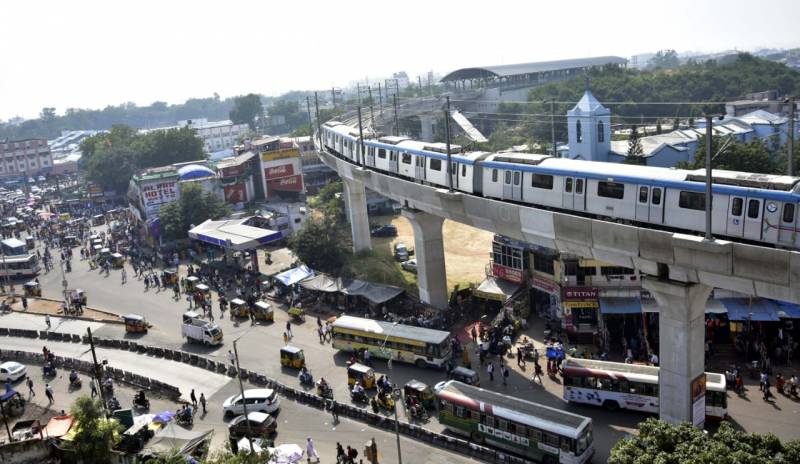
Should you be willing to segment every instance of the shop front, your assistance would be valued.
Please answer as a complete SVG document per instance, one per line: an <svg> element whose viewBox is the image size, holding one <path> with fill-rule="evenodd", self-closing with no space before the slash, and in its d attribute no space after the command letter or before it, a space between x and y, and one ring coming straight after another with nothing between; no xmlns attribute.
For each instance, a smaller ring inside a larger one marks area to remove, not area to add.
<svg viewBox="0 0 800 464"><path fill-rule="evenodd" d="M593 344L597 342L598 330L598 326L599 290L594 287L564 287L563 292L562 304L563 308L563 322L562 326L565 330L570 341L583 344Z"/></svg>

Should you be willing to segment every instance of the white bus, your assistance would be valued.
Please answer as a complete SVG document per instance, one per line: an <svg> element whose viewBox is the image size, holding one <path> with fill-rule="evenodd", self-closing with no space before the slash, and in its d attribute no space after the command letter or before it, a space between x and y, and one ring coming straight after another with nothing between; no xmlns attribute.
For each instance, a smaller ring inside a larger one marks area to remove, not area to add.
<svg viewBox="0 0 800 464"><path fill-rule="evenodd" d="M0 276L18 277L23 276L33 276L38 275L40 268L39 260L35 254L28 254L26 255L6 256L0 257Z"/></svg>
<svg viewBox="0 0 800 464"><path fill-rule="evenodd" d="M345 316L338 317L332 325L332 344L335 349L346 351L355 351L361 349L367 349L374 357L415 364L419 367L433 366L441 367L444 362L451 357L451 337L449 332L425 328L350 316Z"/></svg>
<svg viewBox="0 0 800 464"><path fill-rule="evenodd" d="M564 381L563 397L564 401L602 406L610 410L626 409L650 413L659 413L659 367L652 366L573 358L569 358L562 364ZM727 404L726 381L724 375L715 373L706 373L706 419L723 420L727 415Z"/></svg>
<svg viewBox="0 0 800 464"><path fill-rule="evenodd" d="M453 432L466 437L471 441L480 444L488 444L545 463L561 463L580 464L588 461L594 453L592 423L590 418L452 380L438 383L433 390L437 398L439 419L440 423Z"/></svg>

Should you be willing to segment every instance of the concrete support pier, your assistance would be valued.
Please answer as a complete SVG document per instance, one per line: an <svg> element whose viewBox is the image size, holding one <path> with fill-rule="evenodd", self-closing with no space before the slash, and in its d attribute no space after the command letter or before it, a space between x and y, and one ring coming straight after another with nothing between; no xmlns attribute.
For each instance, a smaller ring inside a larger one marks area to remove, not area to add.
<svg viewBox="0 0 800 464"><path fill-rule="evenodd" d="M448 295L442 231L443 218L435 215L416 210L403 209L402 213L411 223L414 233L415 256L417 261L418 282L420 299L431 306L442 309L446 308L448 304Z"/></svg>
<svg viewBox="0 0 800 464"><path fill-rule="evenodd" d="M659 308L659 356L660 360L659 393L660 418L670 423L689 422L702 428L705 415L705 397L704 360L704 343L705 331L704 316L706 304L712 288L702 284L689 284L645 278L642 285L654 296ZM703 389L691 388L699 377ZM701 390L704 396L698 400L698 394Z"/></svg>
<svg viewBox="0 0 800 464"><path fill-rule="evenodd" d="M351 226L351 231L354 253L372 249L365 187L363 183L351 179L343 178L344 184L345 206L348 220Z"/></svg>
<svg viewBox="0 0 800 464"><path fill-rule="evenodd" d="M434 136L436 132L436 124L437 120L435 116L431 115L424 114L419 116L421 126L421 130L420 137L422 141L429 142L434 142Z"/></svg>

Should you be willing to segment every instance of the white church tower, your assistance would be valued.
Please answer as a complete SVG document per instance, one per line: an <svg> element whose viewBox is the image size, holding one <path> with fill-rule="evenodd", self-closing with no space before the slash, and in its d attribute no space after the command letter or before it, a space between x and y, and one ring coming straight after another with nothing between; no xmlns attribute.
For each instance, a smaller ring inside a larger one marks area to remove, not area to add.
<svg viewBox="0 0 800 464"><path fill-rule="evenodd" d="M611 115L610 110L605 107L593 96L588 87L588 78L586 88L583 96L573 109L567 112L568 132L569 158L593 161L608 161L608 154L610 150L610 123Z"/></svg>

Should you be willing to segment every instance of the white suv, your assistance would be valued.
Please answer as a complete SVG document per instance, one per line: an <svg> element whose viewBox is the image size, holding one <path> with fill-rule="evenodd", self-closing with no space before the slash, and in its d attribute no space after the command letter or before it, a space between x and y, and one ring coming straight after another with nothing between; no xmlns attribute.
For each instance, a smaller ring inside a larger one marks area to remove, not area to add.
<svg viewBox="0 0 800 464"><path fill-rule="evenodd" d="M254 412L273 413L279 409L280 404L276 392L272 389L249 389L244 391L244 396L248 413ZM230 397L223 402L223 410L226 417L234 415L239 415L244 414L244 407L241 394Z"/></svg>

